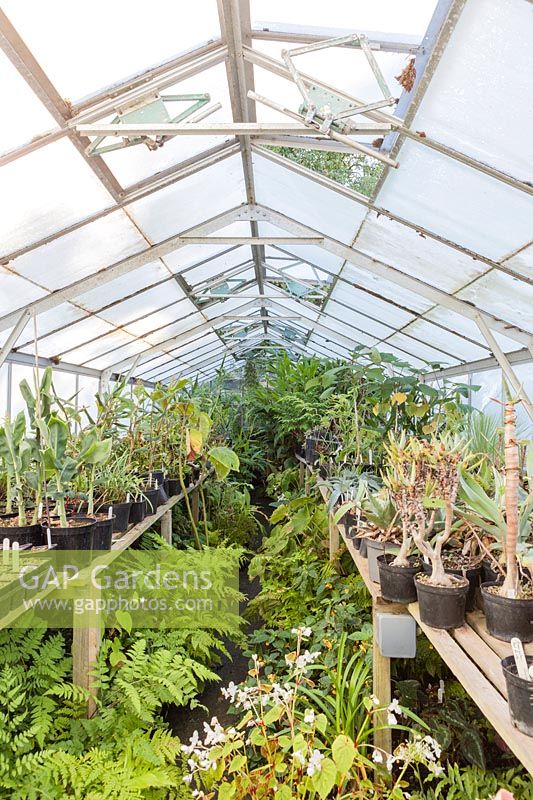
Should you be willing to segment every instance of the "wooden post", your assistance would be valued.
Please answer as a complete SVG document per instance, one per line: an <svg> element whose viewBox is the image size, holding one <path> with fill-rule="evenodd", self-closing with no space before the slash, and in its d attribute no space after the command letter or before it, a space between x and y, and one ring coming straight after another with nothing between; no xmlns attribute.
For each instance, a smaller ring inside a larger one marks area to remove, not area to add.
<svg viewBox="0 0 533 800"><path fill-rule="evenodd" d="M302 461L300 461L299 466L299 484L300 488L303 488L305 484L306 472L307 471L306 464Z"/></svg>
<svg viewBox="0 0 533 800"><path fill-rule="evenodd" d="M193 518L195 523L198 523L199 519L199 490L197 486L191 493L191 507Z"/></svg>
<svg viewBox="0 0 533 800"><path fill-rule="evenodd" d="M101 640L101 628L98 624L99 618L94 611L88 611L82 616L86 626L78 628L73 625L73 642L72 646L73 666L73 683L89 690L91 695L87 703L86 716L89 718L93 716L96 710L96 690L92 673L97 662ZM101 591L91 583L89 591L83 594L84 599L89 599L94 603L101 595ZM89 627L92 623L95 627Z"/></svg>
<svg viewBox="0 0 533 800"><path fill-rule="evenodd" d="M172 545L172 510L170 509L164 513L164 514L161 518L161 536L168 544Z"/></svg>
<svg viewBox="0 0 533 800"><path fill-rule="evenodd" d="M333 561L335 559L339 549L339 530L338 525L333 522L333 517L329 514L329 553L330 561Z"/></svg>
<svg viewBox="0 0 533 800"><path fill-rule="evenodd" d="M373 693L378 699L381 706L385 705L388 706L391 702L391 679L390 658L383 656L380 650L377 639L377 618L378 604L374 599L372 612L373 634ZM374 737L374 746L390 754L392 751L392 733L389 727L375 732ZM387 726L387 712L377 712L375 721L377 725L383 724Z"/></svg>

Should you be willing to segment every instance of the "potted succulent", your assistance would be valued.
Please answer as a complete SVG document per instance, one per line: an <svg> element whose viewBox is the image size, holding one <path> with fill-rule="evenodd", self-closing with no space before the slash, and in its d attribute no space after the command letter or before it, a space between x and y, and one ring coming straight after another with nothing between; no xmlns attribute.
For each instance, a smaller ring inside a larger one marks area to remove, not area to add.
<svg viewBox="0 0 533 800"><path fill-rule="evenodd" d="M501 532L505 557L505 577L503 583L497 582L483 584L482 593L488 631L497 638L508 641L516 637L524 642L533 641L533 582L527 568L528 559L521 571L518 557L519 543L521 556L527 554L527 540L531 534L531 517L533 510L533 475L528 476L528 494L520 503L520 473L519 450L516 431L516 403L508 400L505 404L504 419L505 480L505 519L501 521Z"/></svg>
<svg viewBox="0 0 533 800"><path fill-rule="evenodd" d="M408 506L410 514L410 533L421 554L429 560L432 568L430 574L419 573L415 578L421 621L433 627L444 629L458 628L464 624L465 612L469 583L466 578L446 572L442 556L443 549L452 537L455 504L459 485L459 472L464 444L462 440L444 437L430 441L411 439L409 443L409 459L411 463L411 483L408 499ZM435 532L437 510L443 510L443 524L440 532Z"/></svg>
<svg viewBox="0 0 533 800"><path fill-rule="evenodd" d="M387 461L384 472L384 482L391 496L402 526L402 536L399 551L395 554L385 553L379 556L378 563L381 592L384 599L394 602L407 604L418 600L414 580L422 565L419 555L412 555L413 537L411 533L414 481L412 466L407 449L407 441L404 431L397 439L391 431L389 435L389 444L385 446Z"/></svg>

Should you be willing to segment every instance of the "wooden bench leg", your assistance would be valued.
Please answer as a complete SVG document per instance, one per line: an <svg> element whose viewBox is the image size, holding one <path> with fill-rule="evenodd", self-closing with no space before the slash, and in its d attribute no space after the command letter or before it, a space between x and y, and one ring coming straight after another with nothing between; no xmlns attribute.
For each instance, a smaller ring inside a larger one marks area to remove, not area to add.
<svg viewBox="0 0 533 800"><path fill-rule="evenodd" d="M329 553L330 561L333 561L335 559L339 549L339 530L338 525L334 523L332 518L330 515L329 520Z"/></svg>
<svg viewBox="0 0 533 800"><path fill-rule="evenodd" d="M161 536L168 544L172 545L172 511L168 510L161 518Z"/></svg>
<svg viewBox="0 0 533 800"><path fill-rule="evenodd" d="M381 706L385 705L388 706L391 702L391 660L381 654L377 639L377 624L376 613L378 609L376 602L374 600L372 613L373 631L373 693L378 699ZM383 730L376 731L374 735L374 746L390 754L392 751L392 732L390 728L386 728ZM376 725L387 725L387 711L376 713Z"/></svg>
<svg viewBox="0 0 533 800"><path fill-rule="evenodd" d="M199 491L197 487L191 494L191 507L193 518L195 523L198 523L199 519Z"/></svg>
<svg viewBox="0 0 533 800"><path fill-rule="evenodd" d="M96 710L96 690L94 686L94 680L91 674L97 662L100 647L101 637L101 628L75 628L73 631L73 643L72 647L73 661L73 683L84 688L89 690L91 696L88 701L86 715L89 718L93 716Z"/></svg>

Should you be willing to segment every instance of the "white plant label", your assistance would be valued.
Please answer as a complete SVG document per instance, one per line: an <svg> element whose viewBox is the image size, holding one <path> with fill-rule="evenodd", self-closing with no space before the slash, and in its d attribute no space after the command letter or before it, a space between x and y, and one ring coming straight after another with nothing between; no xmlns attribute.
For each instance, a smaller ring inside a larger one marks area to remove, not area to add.
<svg viewBox="0 0 533 800"><path fill-rule="evenodd" d="M525 680L529 680L529 672L526 658L522 642L517 637L511 638L511 645L519 677Z"/></svg>
<svg viewBox="0 0 533 800"><path fill-rule="evenodd" d="M47 529L46 535L47 533L47 545L48 549L51 549L52 545L51 536L51 531L49 527Z"/></svg>

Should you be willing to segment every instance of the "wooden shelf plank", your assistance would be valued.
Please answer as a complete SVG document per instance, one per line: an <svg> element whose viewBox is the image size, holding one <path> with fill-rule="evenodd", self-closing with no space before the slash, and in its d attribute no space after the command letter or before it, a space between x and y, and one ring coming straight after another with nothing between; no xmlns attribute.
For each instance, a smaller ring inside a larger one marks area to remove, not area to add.
<svg viewBox="0 0 533 800"><path fill-rule="evenodd" d="M449 633L428 626L421 622L418 609L418 604L410 604L409 610L427 637L486 717L523 765L533 774L533 743L532 739L519 731L512 725L507 702L492 684L485 678L476 665Z"/></svg>

